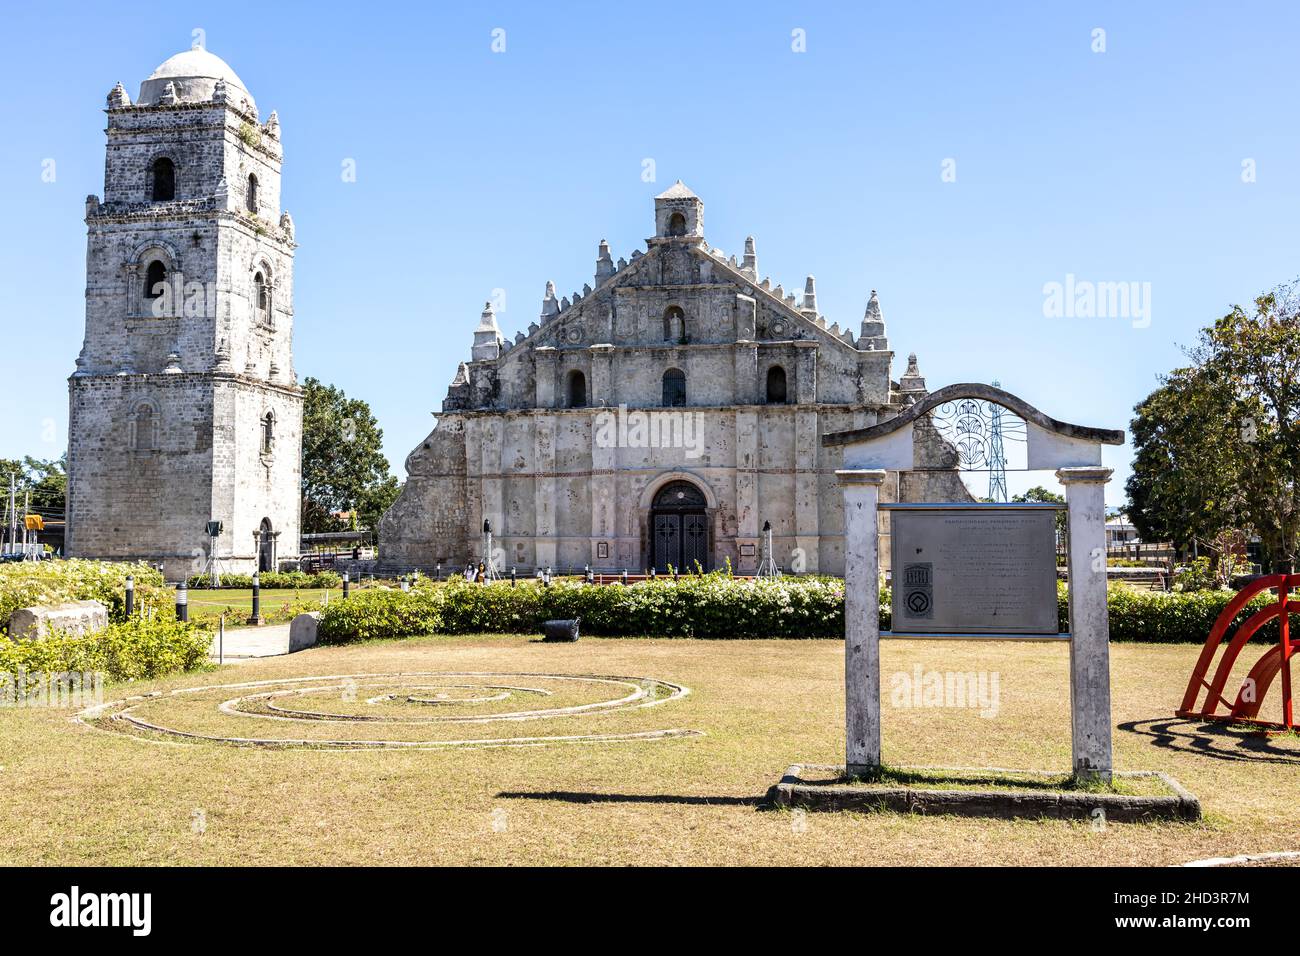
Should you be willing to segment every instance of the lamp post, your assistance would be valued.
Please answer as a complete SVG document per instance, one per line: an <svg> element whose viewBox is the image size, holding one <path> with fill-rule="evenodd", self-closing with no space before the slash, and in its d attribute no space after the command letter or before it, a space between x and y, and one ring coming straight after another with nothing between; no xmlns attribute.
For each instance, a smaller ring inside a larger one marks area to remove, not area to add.
<svg viewBox="0 0 1300 956"><path fill-rule="evenodd" d="M493 564L492 549L492 532L490 521L485 519L483 523L482 533L483 545L482 560L484 579L484 583L496 581L499 577Z"/></svg>
<svg viewBox="0 0 1300 956"><path fill-rule="evenodd" d="M128 620L132 618L134 610L134 579L132 575L127 575L125 582L125 615Z"/></svg>
<svg viewBox="0 0 1300 956"><path fill-rule="evenodd" d="M770 521L765 521L762 531L763 536L761 561L757 573L757 577L778 577L779 573L772 555L772 532Z"/></svg>

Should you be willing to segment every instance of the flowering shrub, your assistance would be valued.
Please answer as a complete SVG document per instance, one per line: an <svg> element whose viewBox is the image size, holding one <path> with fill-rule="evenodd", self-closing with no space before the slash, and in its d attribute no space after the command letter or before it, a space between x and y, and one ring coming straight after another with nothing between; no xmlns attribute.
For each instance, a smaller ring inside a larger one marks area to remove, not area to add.
<svg viewBox="0 0 1300 956"><path fill-rule="evenodd" d="M161 573L147 565L81 560L62 561L20 562L0 565L0 631L7 633L9 614L20 608L80 600L98 600L108 607L110 621L123 621L125 617L125 580L128 575L134 576L136 612L157 618L174 618L175 593L165 586Z"/></svg>
<svg viewBox="0 0 1300 956"><path fill-rule="evenodd" d="M0 637L0 675L15 675L23 668L28 674L67 672L102 672L107 680L132 680L160 677L173 673L205 669L208 665L208 650L212 634L194 625L161 618L149 619L134 618L127 622L112 623L102 631L86 636L52 636L39 640L16 641Z"/></svg>

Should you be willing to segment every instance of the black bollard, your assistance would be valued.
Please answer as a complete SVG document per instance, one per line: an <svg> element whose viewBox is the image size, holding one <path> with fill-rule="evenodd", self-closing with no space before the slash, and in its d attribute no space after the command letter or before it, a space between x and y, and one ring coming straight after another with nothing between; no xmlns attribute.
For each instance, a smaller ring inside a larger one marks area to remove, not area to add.
<svg viewBox="0 0 1300 956"><path fill-rule="evenodd" d="M176 592L176 617L179 622L188 622L188 591L186 582L183 580L177 585Z"/></svg>
<svg viewBox="0 0 1300 956"><path fill-rule="evenodd" d="M252 612L246 623L252 625L261 625L263 621L260 611L260 573L255 569L252 580Z"/></svg>
<svg viewBox="0 0 1300 956"><path fill-rule="evenodd" d="M651 567L649 571L649 576L653 581L657 576L656 571L656 567Z"/></svg>
<svg viewBox="0 0 1300 956"><path fill-rule="evenodd" d="M132 575L127 575L125 582L125 615L128 620L132 618L134 611L134 580Z"/></svg>
<svg viewBox="0 0 1300 956"><path fill-rule="evenodd" d="M626 586L627 584L628 573L626 569L623 569L621 576L621 581L622 585Z"/></svg>
<svg viewBox="0 0 1300 956"><path fill-rule="evenodd" d="M512 587L516 587L517 583L517 571L516 567L512 566L511 571L510 578Z"/></svg>
<svg viewBox="0 0 1300 956"><path fill-rule="evenodd" d="M441 582L442 576L441 565L439 562L436 567L436 580Z"/></svg>
<svg viewBox="0 0 1300 956"><path fill-rule="evenodd" d="M342 576L342 582L343 598L346 599L350 596L350 586L349 573L345 571Z"/></svg>

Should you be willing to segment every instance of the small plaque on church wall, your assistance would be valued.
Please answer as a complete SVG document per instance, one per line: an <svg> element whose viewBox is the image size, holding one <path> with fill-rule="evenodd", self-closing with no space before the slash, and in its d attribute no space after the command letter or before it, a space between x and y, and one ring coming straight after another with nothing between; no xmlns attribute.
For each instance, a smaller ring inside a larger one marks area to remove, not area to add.
<svg viewBox="0 0 1300 956"><path fill-rule="evenodd" d="M740 546L740 555L743 557L751 557L755 555L755 545L746 543L742 543Z"/></svg>
<svg viewBox="0 0 1300 956"><path fill-rule="evenodd" d="M1055 510L985 507L926 510L890 509L892 556L892 634L1058 633L1056 581Z"/></svg>
<svg viewBox="0 0 1300 956"><path fill-rule="evenodd" d="M597 559L608 559L609 555L609 543L602 541L597 543Z"/></svg>

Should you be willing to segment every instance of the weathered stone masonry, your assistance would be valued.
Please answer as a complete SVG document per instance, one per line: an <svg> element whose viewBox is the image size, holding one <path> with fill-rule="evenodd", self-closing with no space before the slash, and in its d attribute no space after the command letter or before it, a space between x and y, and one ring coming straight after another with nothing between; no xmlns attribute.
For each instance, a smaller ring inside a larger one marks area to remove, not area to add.
<svg viewBox="0 0 1300 956"><path fill-rule="evenodd" d="M892 357L877 296L872 292L857 336L818 313L814 278L808 276L801 301L759 274L754 240L747 238L743 258L729 257L703 239L703 201L679 182L655 199L655 236L627 260L613 261L607 243L600 243L593 285L560 300L548 282L539 319L509 341L501 335L490 303L479 320L469 362L460 365L433 431L407 458L408 481L381 524L381 560L390 569L454 567L479 558L481 523L492 521L501 569L588 565L603 569L729 564L742 573L758 568L762 524L771 522L776 562L788 569L841 574L844 566L842 505L834 473L842 465L840 449L820 447L823 433L868 426L893 416L926 392L913 356L900 382L890 381ZM954 471L892 473L883 491L884 500L962 500L969 497ZM925 466L952 466L951 449L936 439L922 443Z"/></svg>
<svg viewBox="0 0 1300 956"><path fill-rule="evenodd" d="M109 93L104 199L87 197L86 333L70 388L68 521L67 552L72 556L161 561L172 578L203 569L209 548L204 525L214 518L226 527L217 547L228 570L248 571L295 558L298 552L301 404L292 358L292 270L295 245L292 218L280 209L281 144L278 116L261 123L254 100L232 69L218 58L198 48L173 56L144 81L134 104L120 83Z"/></svg>

